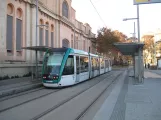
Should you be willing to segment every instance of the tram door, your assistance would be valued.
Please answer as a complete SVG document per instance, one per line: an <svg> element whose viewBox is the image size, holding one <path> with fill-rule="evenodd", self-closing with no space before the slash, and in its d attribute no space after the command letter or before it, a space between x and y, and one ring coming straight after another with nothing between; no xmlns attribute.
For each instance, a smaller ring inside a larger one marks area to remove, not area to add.
<svg viewBox="0 0 161 120"><path fill-rule="evenodd" d="M94 62L94 58L91 58L91 70L92 68L91 73L91 77L94 77L94 67L95 69Z"/></svg>
<svg viewBox="0 0 161 120"><path fill-rule="evenodd" d="M76 82L79 82L80 78L80 61L79 56L76 56Z"/></svg>

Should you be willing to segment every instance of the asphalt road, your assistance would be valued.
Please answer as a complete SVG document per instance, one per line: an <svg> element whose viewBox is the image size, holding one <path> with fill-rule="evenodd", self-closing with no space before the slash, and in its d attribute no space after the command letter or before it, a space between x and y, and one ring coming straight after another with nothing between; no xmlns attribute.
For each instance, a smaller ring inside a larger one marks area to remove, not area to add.
<svg viewBox="0 0 161 120"><path fill-rule="evenodd" d="M50 119L59 120L73 120L78 119L78 116L82 114L83 111L87 109L87 108L102 92L104 89L104 92L99 98L85 113L80 119L92 119L95 114L102 104L104 100L105 100L115 84L121 76L120 75L126 70L122 69L124 70L118 70L112 71L109 73L104 74L91 80L82 83L74 86L62 89L45 89L45 88L29 93L20 95L16 97L12 97L12 98L0 101L0 120L32 120L36 119L45 120L52 120Z"/></svg>

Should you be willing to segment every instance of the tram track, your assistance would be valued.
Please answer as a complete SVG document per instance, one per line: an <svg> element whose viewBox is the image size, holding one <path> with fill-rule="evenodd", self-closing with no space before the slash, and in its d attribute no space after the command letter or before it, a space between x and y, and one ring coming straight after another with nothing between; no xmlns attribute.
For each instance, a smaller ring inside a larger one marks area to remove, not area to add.
<svg viewBox="0 0 161 120"><path fill-rule="evenodd" d="M27 100L23 102L19 102L18 104L12 105L8 107L2 108L1 106L0 110L0 114L2 112L4 112L8 110L19 106L30 102L41 98L44 97L45 97L52 94L57 92L61 90L64 90L62 89L52 89L55 90L51 92L47 92L46 94L41 95L37 97L35 97L32 99ZM7 100L14 98L23 96L24 95L31 94L29 93L37 92L41 90L47 90L43 88L45 87L41 87L41 88L31 91L23 93L18 93L20 94L12 96L5 98L7 99L0 100L0 103ZM111 72L107 77L109 77L113 74ZM81 82L84 83L89 82L87 81L83 81L85 82ZM97 78L96 76L95 78ZM79 85L78 83L77 85Z"/></svg>
<svg viewBox="0 0 161 120"><path fill-rule="evenodd" d="M116 75L114 71L109 73L103 74L93 79L86 81L88 82L83 82L79 84L69 87L65 89L62 89L58 92L53 93L55 94L51 94L48 96L41 97L40 99L32 100L29 102L13 107L12 108L2 112L0 112L0 119L4 119L8 120L9 119L22 120L22 119L26 120L30 120L35 118L46 111L47 111L52 108L50 107L58 106L61 102L66 100L75 95L78 95L79 92L86 89L89 88L89 89L93 86L99 82L104 81L104 82L105 83L100 83L99 87L102 84L102 85L107 82L114 78L115 76L120 73L119 71ZM16 104L23 100L23 101L27 99L27 100L32 98L30 97L35 97L35 95L37 96L41 94L43 94L39 92L35 92L33 95L33 93L29 95L19 97L12 99L11 99L3 104L4 103L0 103L0 106L3 107L7 107L16 103ZM20 110L21 112L21 114L17 114ZM59 109L57 109L53 111L57 111ZM61 105L60 107L57 108L61 108ZM106 79L108 80L104 80L104 79ZM97 86L98 90L100 87L98 88ZM72 98L71 100L73 101ZM44 91L43 93L45 93ZM0 109L2 109L1 107ZM47 112L46 114L48 114ZM92 89L93 91L93 88Z"/></svg>
<svg viewBox="0 0 161 120"><path fill-rule="evenodd" d="M24 95L31 94L29 93L35 92L46 88L43 86L42 87L29 90L25 91L12 95L0 98L0 102L13 98L18 97ZM90 80L92 80L90 79L88 80L87 80L77 84L76 85L87 82ZM93 79L99 77L97 76L93 78L92 79ZM99 76L100 76L100 75L99 74ZM52 89L52 88L51 87L51 89Z"/></svg>
<svg viewBox="0 0 161 120"><path fill-rule="evenodd" d="M120 73L120 74L116 76L114 80L111 80L113 81L109 84L107 86L94 100L85 108L87 109L85 109L79 114L77 118L74 119L77 120L81 120L86 114L90 109L99 99L106 91L118 78L120 76L121 76L122 73Z"/></svg>
<svg viewBox="0 0 161 120"><path fill-rule="evenodd" d="M56 92L61 91L59 90L55 90L53 91L48 93L35 98L28 100L24 102L22 102L18 104L8 107L4 109L0 110L0 113L6 111L15 107L18 107L19 106L30 102L41 98L47 96Z"/></svg>
<svg viewBox="0 0 161 120"><path fill-rule="evenodd" d="M12 98L13 98L24 95L30 94L30 93L38 91L44 89L44 87L39 87L41 88L38 88L30 90L23 92L15 94L10 96L2 97L0 100L0 102L11 99Z"/></svg>
<svg viewBox="0 0 161 120"><path fill-rule="evenodd" d="M111 73L110 75L103 78L103 80L100 80L94 84L83 90L82 90L76 94L75 94L68 98L62 101L56 105L53 106L40 114L36 116L29 120L37 120L51 112L62 106L66 103L73 99L82 94L88 90L92 88L102 82L106 79L111 77L113 74Z"/></svg>

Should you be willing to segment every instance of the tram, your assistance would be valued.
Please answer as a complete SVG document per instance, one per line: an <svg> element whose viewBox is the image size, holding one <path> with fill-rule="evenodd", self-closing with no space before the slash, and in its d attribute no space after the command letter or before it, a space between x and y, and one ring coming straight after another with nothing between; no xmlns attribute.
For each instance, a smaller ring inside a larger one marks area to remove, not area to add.
<svg viewBox="0 0 161 120"><path fill-rule="evenodd" d="M107 58L103 58L103 57L80 50L69 48L52 48L47 50L44 57L42 73L42 81L44 86L47 87L59 87L70 86L81 82L97 76L104 73L111 71L112 67L111 62L111 60Z"/></svg>

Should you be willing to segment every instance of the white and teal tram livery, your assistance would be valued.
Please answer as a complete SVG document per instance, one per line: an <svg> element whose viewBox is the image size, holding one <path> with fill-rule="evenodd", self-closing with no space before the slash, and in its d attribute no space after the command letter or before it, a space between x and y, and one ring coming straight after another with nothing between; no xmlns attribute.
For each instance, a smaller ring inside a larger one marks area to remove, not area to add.
<svg viewBox="0 0 161 120"><path fill-rule="evenodd" d="M110 71L111 71L111 61L108 59L104 59L104 58L97 55L93 54L80 50L78 50L70 48L52 48L47 50L44 57L43 68L42 73L43 85L47 87L60 87L73 85L78 83L89 79L104 73Z"/></svg>

